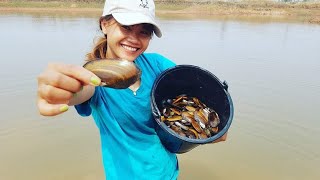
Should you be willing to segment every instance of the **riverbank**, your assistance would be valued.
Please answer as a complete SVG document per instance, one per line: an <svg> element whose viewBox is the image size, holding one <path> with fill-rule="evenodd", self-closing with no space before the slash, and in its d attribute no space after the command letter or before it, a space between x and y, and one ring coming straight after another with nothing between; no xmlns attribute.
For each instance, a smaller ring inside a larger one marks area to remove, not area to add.
<svg viewBox="0 0 320 180"><path fill-rule="evenodd" d="M177 16L199 16L222 17L228 16L239 17L261 17L279 19L284 18L295 19L299 21L310 23L320 24L320 2L283 3L266 1L252 1L230 2L224 2L217 1L209 3L186 3L186 2L174 3L156 2L157 9L157 14L160 16L176 15ZM82 13L101 14L103 4L98 2L92 2L88 3L84 2L65 2L51 1L47 2L41 1L18 1L0 0L0 13L13 12L33 12L46 13L59 12Z"/></svg>

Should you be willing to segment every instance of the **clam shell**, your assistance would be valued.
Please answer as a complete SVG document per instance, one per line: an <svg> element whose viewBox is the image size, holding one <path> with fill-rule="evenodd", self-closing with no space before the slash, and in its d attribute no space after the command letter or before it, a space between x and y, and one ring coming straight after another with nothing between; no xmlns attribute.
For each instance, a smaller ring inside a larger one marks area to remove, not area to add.
<svg viewBox="0 0 320 180"><path fill-rule="evenodd" d="M101 59L97 60L93 60L88 62L83 65L83 67L92 72L96 75L101 79L101 86L103 86L118 89L124 89L135 83L139 78L140 80L141 72L141 71L133 62L125 60L107 59Z"/></svg>

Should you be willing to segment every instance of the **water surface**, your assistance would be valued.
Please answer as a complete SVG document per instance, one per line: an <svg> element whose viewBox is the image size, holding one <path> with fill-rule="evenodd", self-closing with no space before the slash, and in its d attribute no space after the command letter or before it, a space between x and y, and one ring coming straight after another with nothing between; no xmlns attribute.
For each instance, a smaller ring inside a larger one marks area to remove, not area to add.
<svg viewBox="0 0 320 180"><path fill-rule="evenodd" d="M219 78L228 82L229 90L234 102L235 112L234 120L228 135L228 140L223 143L200 146L188 153L179 155L181 172L180 179L202 179L231 180L235 179L286 180L302 179L315 180L320 178L319 166L320 162L320 142L318 138L320 134L319 108L320 104L320 55L319 51L320 33L320 26L288 22L224 20L214 19L189 19L163 18L161 22L164 33L163 38L154 37L148 50L150 52L158 52L180 64L191 64L200 66L209 70ZM99 134L92 119L79 117L73 108L62 115L48 118L38 115L36 107L37 76L50 61L63 62L75 64L82 64L85 55L93 45L93 38L101 35L98 30L97 18L90 16L67 16L16 14L0 15L0 64L2 68L0 75L1 120L0 125L0 179L10 180L75 179L104 179L101 158Z"/></svg>

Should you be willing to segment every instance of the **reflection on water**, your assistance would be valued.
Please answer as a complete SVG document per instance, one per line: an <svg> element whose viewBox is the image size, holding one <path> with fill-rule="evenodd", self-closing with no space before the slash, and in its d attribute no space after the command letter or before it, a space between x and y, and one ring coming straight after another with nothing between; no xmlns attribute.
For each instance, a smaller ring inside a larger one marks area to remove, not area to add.
<svg viewBox="0 0 320 180"><path fill-rule="evenodd" d="M320 160L320 125L318 109L320 105L320 73L319 34L320 26L294 23L246 21L231 19L180 19L163 17L161 23L165 35L160 39L154 37L148 50L152 52L156 51L174 60L179 64L193 64L207 68L222 80L226 80L235 105L235 117L226 142L198 147L190 152L179 156L181 171L180 179L255 179L303 179L314 180L320 178L318 168ZM82 65L85 53L92 47L93 38L99 35L97 20L94 16L70 16L14 14L1 14L0 19L0 29L1 65L0 78L1 82L0 95L2 102L0 106L2 115L0 123L0 179L104 179L100 154L100 144L97 130L91 118L83 118L77 115L73 109L61 116L46 118L38 115L35 104L36 94L36 77L50 61L60 61Z"/></svg>

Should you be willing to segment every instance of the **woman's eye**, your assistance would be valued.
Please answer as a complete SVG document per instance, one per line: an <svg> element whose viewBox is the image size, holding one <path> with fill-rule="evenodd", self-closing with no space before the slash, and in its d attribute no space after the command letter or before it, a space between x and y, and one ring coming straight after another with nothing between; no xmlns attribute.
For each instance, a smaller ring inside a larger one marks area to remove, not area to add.
<svg viewBox="0 0 320 180"><path fill-rule="evenodd" d="M121 27L126 30L130 30L130 27L128 26L122 25Z"/></svg>
<svg viewBox="0 0 320 180"><path fill-rule="evenodd" d="M148 31L141 31L141 34L149 36L152 34Z"/></svg>

